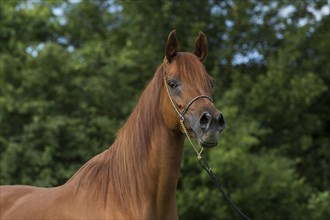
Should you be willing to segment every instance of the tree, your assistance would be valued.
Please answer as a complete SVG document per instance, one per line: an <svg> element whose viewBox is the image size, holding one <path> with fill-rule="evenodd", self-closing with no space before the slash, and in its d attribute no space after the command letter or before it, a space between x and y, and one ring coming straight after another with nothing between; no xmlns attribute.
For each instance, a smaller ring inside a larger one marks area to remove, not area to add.
<svg viewBox="0 0 330 220"><path fill-rule="evenodd" d="M215 103L224 114L228 126L222 136L219 147L204 154L234 201L253 219L329 219L329 136L329 40L329 14L318 17L314 12L326 7L327 1L163 1L115 1L103 0L75 2L65 0L61 1L2 1L0 7L1 14L0 35L1 47L0 70L1 85L0 106L0 184L29 184L43 186L54 186L63 183L83 164L94 155L104 150L112 143L117 131L131 111L143 89L152 76L157 66L163 59L164 42L168 33L177 28L181 51L190 51L199 31L204 31L208 37L209 53L205 63L207 71L215 78L217 87L214 94ZM182 219L233 219L232 214L200 168L192 150L187 143L182 168L182 176L178 188L178 210Z"/></svg>

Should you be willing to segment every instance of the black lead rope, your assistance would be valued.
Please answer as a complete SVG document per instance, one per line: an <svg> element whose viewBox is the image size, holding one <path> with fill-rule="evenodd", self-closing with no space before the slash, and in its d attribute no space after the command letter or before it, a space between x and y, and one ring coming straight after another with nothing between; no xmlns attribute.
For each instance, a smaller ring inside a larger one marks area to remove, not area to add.
<svg viewBox="0 0 330 220"><path fill-rule="evenodd" d="M242 218L243 219L247 220L251 220L248 216L241 211L232 201L229 195L225 193L225 192L222 185L221 185L219 181L212 171L207 162L204 158L200 157L199 160L200 165L207 173L215 186L225 199L225 200L229 206L233 208Z"/></svg>

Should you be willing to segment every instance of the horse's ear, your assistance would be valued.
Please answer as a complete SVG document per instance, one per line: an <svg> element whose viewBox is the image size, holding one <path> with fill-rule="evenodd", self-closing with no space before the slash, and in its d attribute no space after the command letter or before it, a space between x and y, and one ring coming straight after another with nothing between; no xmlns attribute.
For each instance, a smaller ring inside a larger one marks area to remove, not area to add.
<svg viewBox="0 0 330 220"><path fill-rule="evenodd" d="M208 44L207 39L204 33L203 32L199 32L199 35L195 43L193 53L194 54L199 58L202 63L206 58L208 51Z"/></svg>
<svg viewBox="0 0 330 220"><path fill-rule="evenodd" d="M169 35L167 41L165 49L165 57L167 62L171 63L173 59L177 54L179 47L179 43L176 36L176 32L174 29Z"/></svg>

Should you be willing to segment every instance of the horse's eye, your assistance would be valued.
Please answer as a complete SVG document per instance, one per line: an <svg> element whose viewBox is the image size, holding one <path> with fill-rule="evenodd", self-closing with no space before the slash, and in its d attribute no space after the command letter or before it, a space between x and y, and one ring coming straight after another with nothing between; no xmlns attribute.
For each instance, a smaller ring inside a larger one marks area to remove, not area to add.
<svg viewBox="0 0 330 220"><path fill-rule="evenodd" d="M177 87L177 83L173 80L169 80L168 82L168 86L172 89L175 89Z"/></svg>
<svg viewBox="0 0 330 220"><path fill-rule="evenodd" d="M215 80L213 78L210 82L212 90L215 86Z"/></svg>

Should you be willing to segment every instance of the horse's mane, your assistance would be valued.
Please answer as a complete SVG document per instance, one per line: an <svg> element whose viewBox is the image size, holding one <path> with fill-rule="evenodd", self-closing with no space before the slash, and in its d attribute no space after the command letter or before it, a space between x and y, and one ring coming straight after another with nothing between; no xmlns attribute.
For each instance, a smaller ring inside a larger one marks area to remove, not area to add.
<svg viewBox="0 0 330 220"><path fill-rule="evenodd" d="M148 186L142 185L140 180L150 174L148 165L149 149L151 145L151 138L156 128L157 124L163 124L160 107L161 94L164 84L163 78L166 73L166 63L162 63L157 69L155 74L140 98L136 107L124 125L120 130L114 143L109 149L95 157L86 163L71 179L78 179L78 193L80 188L86 188L89 190L95 190L94 196L104 196L105 205L111 205L106 203L109 192L109 187L111 187L113 195L118 203L117 205L122 208L128 207L124 198L130 198L141 199L137 193L148 189ZM197 57L190 53L179 53L175 58L180 74L189 82L210 83L203 71L197 68L205 68L199 62ZM140 201L131 201L137 204Z"/></svg>

